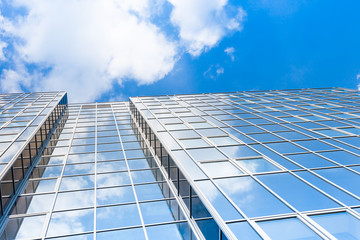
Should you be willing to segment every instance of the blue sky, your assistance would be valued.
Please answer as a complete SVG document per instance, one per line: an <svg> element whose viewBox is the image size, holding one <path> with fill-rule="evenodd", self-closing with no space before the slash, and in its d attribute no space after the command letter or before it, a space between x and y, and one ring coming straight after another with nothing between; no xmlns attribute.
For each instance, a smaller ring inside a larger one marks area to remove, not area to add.
<svg viewBox="0 0 360 240"><path fill-rule="evenodd" d="M73 102L125 100L130 96L277 89L321 87L341 87L357 89L360 82L360 17L360 1L336 1L274 0L245 1L207 0L106 0L102 1L90 0L0 0L0 88L2 92L66 90Z"/></svg>

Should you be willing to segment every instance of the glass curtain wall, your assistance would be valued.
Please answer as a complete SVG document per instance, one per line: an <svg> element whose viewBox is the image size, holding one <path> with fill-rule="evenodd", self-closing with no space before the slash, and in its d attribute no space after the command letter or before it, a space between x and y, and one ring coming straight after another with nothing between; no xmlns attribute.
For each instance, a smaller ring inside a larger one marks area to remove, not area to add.
<svg viewBox="0 0 360 240"><path fill-rule="evenodd" d="M235 239L329 239L360 238L360 214L360 192L357 184L360 180L360 97L356 90L336 89L315 89L251 92L167 96L130 98L131 102L154 133L204 204L228 238Z"/></svg>
<svg viewBox="0 0 360 240"><path fill-rule="evenodd" d="M0 197L1 199L0 206L1 219L0 224L6 218L9 211L19 192L26 182L32 170L39 158L39 155L47 143L48 139L51 137L56 126L66 109L67 100L66 93L62 92L55 93L8 94L10 95L0 95L0 101L4 102L0 109L0 119L1 123L0 128L0 138L2 138L0 154L0 166L1 170L0 175Z"/></svg>
<svg viewBox="0 0 360 240"><path fill-rule="evenodd" d="M121 103L70 105L68 109L68 116L66 122L57 128L58 138L52 139L43 154L39 163L33 172L27 186L15 204L1 237L3 239L59 239L131 239L168 239L168 235L173 239L203 239L195 234L187 218L162 173L150 153L143 146L136 133L132 129L128 103Z"/></svg>

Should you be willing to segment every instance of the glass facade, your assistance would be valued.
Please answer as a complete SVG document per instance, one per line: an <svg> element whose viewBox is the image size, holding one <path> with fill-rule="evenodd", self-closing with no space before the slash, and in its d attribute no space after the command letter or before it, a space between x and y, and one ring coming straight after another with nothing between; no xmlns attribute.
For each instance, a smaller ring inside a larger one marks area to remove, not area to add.
<svg viewBox="0 0 360 240"><path fill-rule="evenodd" d="M57 134L53 134L59 122L66 119L65 113L67 101L67 97L65 92L46 93L12 94L0 95L0 170L0 212L1 218L0 225L6 217L11 209L14 202L22 190L39 159L41 153L51 137L54 138Z"/></svg>
<svg viewBox="0 0 360 240"><path fill-rule="evenodd" d="M360 138L360 96L358 91L338 88L320 89L283 90L144 97L132 97L129 102L82 104L68 104L62 99L66 93L44 93L0 95L1 99L0 159L11 154L7 154L10 144L30 144L39 129L33 130L34 134L22 140L7 128L29 128L32 124L16 118L20 108L24 112L25 103L13 108L27 97L39 99L51 105L50 95L57 99L43 120L55 112L49 137L35 153L40 155L14 196L8 211L3 213L0 239L223 239L360 239ZM0 161L4 169L15 176L15 169L26 169ZM5 183L14 187L14 181L4 177L1 181L1 195ZM13 161L24 155L19 150ZM66 107L55 110L59 104Z"/></svg>

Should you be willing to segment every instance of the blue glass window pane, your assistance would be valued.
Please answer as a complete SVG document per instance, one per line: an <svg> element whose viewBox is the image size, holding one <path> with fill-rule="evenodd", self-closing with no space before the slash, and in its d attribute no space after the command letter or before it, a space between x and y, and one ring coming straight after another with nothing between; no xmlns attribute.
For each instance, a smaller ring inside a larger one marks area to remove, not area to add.
<svg viewBox="0 0 360 240"><path fill-rule="evenodd" d="M192 233L188 223L184 222L186 223L178 223L161 225L146 227L146 229L149 240L169 240L169 236L171 236L171 240L189 240L194 239L196 238L192 236Z"/></svg>
<svg viewBox="0 0 360 240"><path fill-rule="evenodd" d="M318 140L308 140L304 141L296 141L296 143L312 151L332 150L337 148L332 146Z"/></svg>
<svg viewBox="0 0 360 240"><path fill-rule="evenodd" d="M341 212L339 213L334 213L318 215L310 216L311 220L312 219L325 229L330 233L337 239L360 239L360 221L356 218L346 212Z"/></svg>
<svg viewBox="0 0 360 240"><path fill-rule="evenodd" d="M98 152L105 151L112 151L121 150L122 148L121 143L110 143L106 144L98 144L97 146L97 150Z"/></svg>
<svg viewBox="0 0 360 240"><path fill-rule="evenodd" d="M188 151L193 158L197 161L207 161L218 160L222 160L227 159L226 156L221 153L215 148L204 148L202 149L194 149L188 150Z"/></svg>
<svg viewBox="0 0 360 240"><path fill-rule="evenodd" d="M280 170L280 169L266 160L262 158L258 158L254 159L250 159L238 160L237 163L241 166L249 171L249 172L254 173L263 172L276 171Z"/></svg>
<svg viewBox="0 0 360 240"><path fill-rule="evenodd" d="M75 155L68 155L67 163L77 163L94 162L95 160L95 154L77 154ZM99 153L98 155L98 160L99 158Z"/></svg>
<svg viewBox="0 0 360 240"><path fill-rule="evenodd" d="M85 176L67 177L62 178L60 189L61 191L66 190L77 190L89 188L94 188L94 175L89 175Z"/></svg>
<svg viewBox="0 0 360 240"><path fill-rule="evenodd" d="M123 142L123 145L124 149L137 149L141 148L141 146L139 142L137 141L133 141L135 142Z"/></svg>
<svg viewBox="0 0 360 240"><path fill-rule="evenodd" d="M123 160L124 158L124 156L123 151L115 151L111 152L105 152L97 153L96 157L97 159L97 161L101 161L116 160ZM127 157L129 158L128 155Z"/></svg>
<svg viewBox="0 0 360 240"><path fill-rule="evenodd" d="M127 170L127 167L125 161L111 161L109 162L98 162L97 165L97 173L110 172L122 171Z"/></svg>
<svg viewBox="0 0 360 240"><path fill-rule="evenodd" d="M141 240L145 240L145 237L144 232L142 228L134 228L130 229L120 230L114 231L100 232L96 234L96 239L99 240L118 239L124 239Z"/></svg>
<svg viewBox="0 0 360 240"><path fill-rule="evenodd" d="M348 134L343 133L333 129L322 129L320 130L314 130L317 132L326 136L331 137L347 136Z"/></svg>
<svg viewBox="0 0 360 240"><path fill-rule="evenodd" d="M164 198L163 194L158 183L156 183L154 184L136 185L135 188L136 193L139 201L143 201L150 200L160 199Z"/></svg>
<svg viewBox="0 0 360 240"><path fill-rule="evenodd" d="M358 172L359 174L360 172L360 166L354 166L352 167L348 167Z"/></svg>
<svg viewBox="0 0 360 240"><path fill-rule="evenodd" d="M339 200L343 203L349 205L358 205L360 204L360 200L357 199L337 188L329 183L326 182L320 178L314 175L307 171L303 171L299 172L295 172L295 174L312 184L333 197Z"/></svg>
<svg viewBox="0 0 360 240"><path fill-rule="evenodd" d="M93 163L89 163L85 164L76 164L66 165L65 168L63 176L64 174L64 176L71 175L72 175L91 174L95 172L94 171L95 167Z"/></svg>
<svg viewBox="0 0 360 240"><path fill-rule="evenodd" d="M173 221L179 219L173 219L178 215L173 213L173 210L181 211L180 210L179 208L175 203L173 207L171 204L172 204L171 200L166 200L168 201L160 201L144 203L140 203L140 207L144 221L145 224L148 224L166 222ZM179 217L182 218L184 217Z"/></svg>
<svg viewBox="0 0 360 240"><path fill-rule="evenodd" d="M255 144L257 145L252 145L253 148L270 158L279 164L290 170L301 169L301 168L288 160L265 147L259 144Z"/></svg>
<svg viewBox="0 0 360 240"><path fill-rule="evenodd" d="M269 142L282 141L282 139L270 133L262 133L258 134L252 134L247 136L249 136L256 140L260 142Z"/></svg>
<svg viewBox="0 0 360 240"><path fill-rule="evenodd" d="M243 134L234 129L230 128L223 128L223 130L225 130L230 134L240 140L244 142L245 143L254 143L254 141Z"/></svg>
<svg viewBox="0 0 360 240"><path fill-rule="evenodd" d="M145 158L145 156L142 150L127 150L126 149L125 154L128 159L133 158Z"/></svg>
<svg viewBox="0 0 360 240"><path fill-rule="evenodd" d="M38 195L22 196L18 198L16 202L11 213L12 215L17 214L32 213L36 213L50 211L52 207L52 203L54 198L54 194L41 194L43 195Z"/></svg>
<svg viewBox="0 0 360 240"><path fill-rule="evenodd" d="M293 131L288 131L286 132L277 132L276 134L288 140L297 140L308 139L309 137L303 134Z"/></svg>
<svg viewBox="0 0 360 240"><path fill-rule="evenodd" d="M289 129L282 126L280 125L270 124L268 125L262 125L261 127L267 130L272 132L281 131L285 131L289 130Z"/></svg>
<svg viewBox="0 0 360 240"><path fill-rule="evenodd" d="M202 139L201 138L198 138L194 139L184 139L179 141L184 145L185 148L193 148L202 147L206 147L210 146L209 144Z"/></svg>
<svg viewBox="0 0 360 240"><path fill-rule="evenodd" d="M280 214L293 212L278 199L269 192L253 179L250 177L239 177L236 178L219 179L215 181L220 187L241 210L249 217L257 217L262 216Z"/></svg>
<svg viewBox="0 0 360 240"><path fill-rule="evenodd" d="M99 174L97 176L97 187L107 187L114 186L127 185L131 183L130 180L129 174L126 172L119 172L117 173Z"/></svg>
<svg viewBox="0 0 360 240"><path fill-rule="evenodd" d="M175 137L179 139L180 138L188 138L199 137L199 133L198 135L195 131L191 130L181 130L177 131L171 131L171 134Z"/></svg>
<svg viewBox="0 0 360 240"><path fill-rule="evenodd" d="M156 180L154 174L152 170L143 170L141 171L135 171L131 172L132 179L135 184L140 183L152 182L156 182Z"/></svg>
<svg viewBox="0 0 360 240"><path fill-rule="evenodd" d="M339 207L339 205L315 189L311 187L304 182L292 175L288 173L281 173L277 174L261 175L256 177L267 185L271 189L286 201L300 211L307 211L328 208Z"/></svg>
<svg viewBox="0 0 360 240"><path fill-rule="evenodd" d="M240 175L244 173L241 171L228 161L223 161L225 162L215 162L205 163L201 164L201 166L208 175L208 176L213 177L220 177L229 176Z"/></svg>
<svg viewBox="0 0 360 240"><path fill-rule="evenodd" d="M239 142L234 140L233 138L229 137L216 137L210 138L209 136L209 140L213 143L215 144L213 145L222 146L232 145L236 145L240 144Z"/></svg>
<svg viewBox="0 0 360 240"><path fill-rule="evenodd" d="M42 215L43 216L35 216L31 217L19 218L9 219L3 232L1 236L1 239L35 239L40 238L41 233L46 216Z"/></svg>
<svg viewBox="0 0 360 240"><path fill-rule="evenodd" d="M360 144L359 137L349 137L345 138L337 139L348 144L352 145L356 147L360 147Z"/></svg>
<svg viewBox="0 0 360 240"><path fill-rule="evenodd" d="M57 180L58 179L52 179L50 180L44 180L36 181L38 180L33 181L29 181L29 182L26 188L25 193L37 193L54 191Z"/></svg>
<svg viewBox="0 0 360 240"><path fill-rule="evenodd" d="M305 150L289 142L283 142L279 143L272 143L264 144L279 153L282 154L294 153L298 153L305 152Z"/></svg>
<svg viewBox="0 0 360 240"><path fill-rule="evenodd" d="M46 237L52 236L63 235L68 234L79 233L88 231L92 231L94 227L94 213L93 209L88 209L84 210L81 210L61 212L52 214L47 232Z"/></svg>
<svg viewBox="0 0 360 240"><path fill-rule="evenodd" d="M264 132L263 130L255 126L238 126L240 127L235 127L237 130L241 132L246 134L253 133L260 133Z"/></svg>
<svg viewBox="0 0 360 240"><path fill-rule="evenodd" d="M217 128L212 128L208 129L199 129L198 132L202 135L207 137L212 136L226 136L227 134L223 131Z"/></svg>
<svg viewBox="0 0 360 240"><path fill-rule="evenodd" d="M249 223L245 222L237 222L239 223L235 223L227 224L234 234L238 239L248 239L255 240L259 239L260 240L262 239L255 230L251 227Z"/></svg>
<svg viewBox="0 0 360 240"><path fill-rule="evenodd" d="M327 158L344 165L353 164L360 164L360 157L357 156L344 151L334 151L332 152L326 152L318 153L321 155ZM360 142L360 139L359 140Z"/></svg>
<svg viewBox="0 0 360 240"><path fill-rule="evenodd" d="M207 219L203 220L197 220L196 223L203 234L206 240L218 240L220 233L219 235L220 230L214 219Z"/></svg>
<svg viewBox="0 0 360 240"><path fill-rule="evenodd" d="M275 220L270 221L256 222L265 232L271 239L278 240L297 240L304 239L308 240L323 239L316 235L313 231L297 218L289 218L285 219Z"/></svg>
<svg viewBox="0 0 360 240"><path fill-rule="evenodd" d="M335 141L334 139L323 139L323 141L334 145L338 147L339 148L346 150L352 153L354 153L360 155L360 150L352 146L350 146L339 141ZM341 140L343 139L342 137Z"/></svg>
<svg viewBox="0 0 360 240"><path fill-rule="evenodd" d="M133 192L132 187L127 187L107 188L101 189L97 189L96 194L97 204L100 205L114 204L121 203L131 202L135 202L135 198Z"/></svg>
<svg viewBox="0 0 360 240"><path fill-rule="evenodd" d="M129 160L127 161L130 169L132 170L135 169L143 169L150 168L149 164L147 159L132 159L134 160Z"/></svg>
<svg viewBox="0 0 360 240"><path fill-rule="evenodd" d="M60 193L58 194L56 200L54 208L54 210L62 210L79 208L84 207L90 207L94 206L94 192L93 190L90 190L86 191L66 192Z"/></svg>
<svg viewBox="0 0 360 240"><path fill-rule="evenodd" d="M198 179L207 178L205 174L203 172L199 167L199 166L195 164L195 163L189 156L186 152L182 151L174 151L171 153L173 153L176 159L186 170L191 178L195 180Z"/></svg>
<svg viewBox="0 0 360 240"><path fill-rule="evenodd" d="M106 207L97 208L96 217L96 222L97 222L96 226L97 230L116 228L124 227L141 225L139 213L136 204L128 204L130 205L125 205Z"/></svg>
<svg viewBox="0 0 360 240"><path fill-rule="evenodd" d="M36 167L33 172L31 177L36 178L40 176L43 178L52 177L59 177L61 174L63 167L64 166L49 166L45 167Z"/></svg>
<svg viewBox="0 0 360 240"><path fill-rule="evenodd" d="M319 156L312 153L304 153L306 154L287 155L288 158L305 167L306 168L314 168L323 167L336 166L335 164L328 161L323 158L319 157Z"/></svg>
<svg viewBox="0 0 360 240"><path fill-rule="evenodd" d="M226 153L224 154L226 154L232 158L242 158L256 156L260 156L260 154L255 151L247 146L243 145L241 146L234 146L224 147L220 147L218 148Z"/></svg>
<svg viewBox="0 0 360 240"><path fill-rule="evenodd" d="M336 184L345 189L353 193L358 196L360 196L360 190L359 185L360 179L360 175L359 175L348 170L344 168L331 168L333 169L328 169L314 170L314 173L315 172Z"/></svg>
<svg viewBox="0 0 360 240"><path fill-rule="evenodd" d="M243 218L240 214L234 207L213 184L212 182L208 181L199 181L194 183L196 183L196 184L211 204L219 214L225 221L230 220L242 219Z"/></svg>
<svg viewBox="0 0 360 240"><path fill-rule="evenodd" d="M349 128L342 128L342 130L343 130L350 133L357 135L359 135L360 133L360 129L359 128L351 127Z"/></svg>

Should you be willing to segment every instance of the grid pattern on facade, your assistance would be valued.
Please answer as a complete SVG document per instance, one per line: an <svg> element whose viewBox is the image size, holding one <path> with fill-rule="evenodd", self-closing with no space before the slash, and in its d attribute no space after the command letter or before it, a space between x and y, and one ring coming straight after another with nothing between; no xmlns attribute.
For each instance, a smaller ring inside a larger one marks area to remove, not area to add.
<svg viewBox="0 0 360 240"><path fill-rule="evenodd" d="M130 110L133 115L132 116L133 123L135 131L141 132L144 140L147 139L147 148L152 150L158 161L158 165L163 169L165 177L170 181L176 195L180 197L179 201L185 206L185 213L194 221L197 228L201 231L204 238L207 239L218 239L225 240L227 239L202 202L194 191L182 172L168 153L166 149L154 133L136 108L131 103Z"/></svg>
<svg viewBox="0 0 360 240"><path fill-rule="evenodd" d="M2 175L5 168L10 161L17 157L27 143L35 134L40 126L46 119L64 97L66 92L51 92L49 93L34 93L12 94L0 94L0 175Z"/></svg>
<svg viewBox="0 0 360 240"><path fill-rule="evenodd" d="M2 111L0 116L3 123L0 129L0 133L9 141L2 142L5 148L0 150L2 154L0 158L1 165L0 180L0 204L1 224L5 221L8 214L11 209L12 205L26 183L39 156L49 138L51 137L56 126L65 111L67 99L65 92L57 93L19 94L1 95L3 101L8 102L2 106Z"/></svg>
<svg viewBox="0 0 360 240"><path fill-rule="evenodd" d="M42 238L42 239L67 237L77 239L166 239L170 235L175 239L197 239L193 232L188 220L151 155L142 145L132 128L128 103L119 103L83 105L69 105L68 110L68 117L65 124L57 129L58 136L50 141L49 146L44 150L41 160L33 172L25 191L18 199L14 207L3 232L2 239L12 239L16 238L27 239Z"/></svg>
<svg viewBox="0 0 360 240"><path fill-rule="evenodd" d="M321 239L330 239L360 236L360 192L357 184L360 180L360 143L359 139L360 127L360 97L356 90L336 89L316 89L208 94L165 96L131 98L131 101L139 111L186 177L228 238L269 239L293 239L298 238Z"/></svg>

